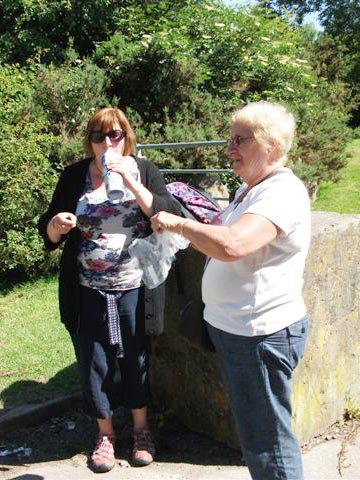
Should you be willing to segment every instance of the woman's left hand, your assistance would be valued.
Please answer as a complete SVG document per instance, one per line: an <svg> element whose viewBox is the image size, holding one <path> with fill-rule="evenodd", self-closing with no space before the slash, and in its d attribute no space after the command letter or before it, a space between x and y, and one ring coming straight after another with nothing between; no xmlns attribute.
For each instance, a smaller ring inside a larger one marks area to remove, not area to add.
<svg viewBox="0 0 360 480"><path fill-rule="evenodd" d="M165 230L167 230L172 232L179 233L181 226L185 220L181 217L167 212L161 211L153 216L151 219L151 224L152 230L156 233L160 233Z"/></svg>

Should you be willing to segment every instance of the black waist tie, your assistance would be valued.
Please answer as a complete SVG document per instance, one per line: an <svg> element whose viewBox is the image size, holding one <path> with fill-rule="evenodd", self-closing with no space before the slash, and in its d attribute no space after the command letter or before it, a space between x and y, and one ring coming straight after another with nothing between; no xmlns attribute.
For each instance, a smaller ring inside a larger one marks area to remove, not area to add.
<svg viewBox="0 0 360 480"><path fill-rule="evenodd" d="M117 347L116 358L124 358L124 348L122 339L121 332L120 320L117 307L117 300L122 297L122 292L112 293L105 292L98 290L101 295L105 297L107 305L108 323L109 336L109 340L111 345L116 345Z"/></svg>

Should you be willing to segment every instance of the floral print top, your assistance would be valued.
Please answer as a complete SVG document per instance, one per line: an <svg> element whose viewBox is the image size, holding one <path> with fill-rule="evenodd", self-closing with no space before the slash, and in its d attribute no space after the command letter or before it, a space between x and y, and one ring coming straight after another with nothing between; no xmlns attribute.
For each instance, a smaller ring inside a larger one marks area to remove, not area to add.
<svg viewBox="0 0 360 480"><path fill-rule="evenodd" d="M76 209L77 223L82 239L78 256L80 285L103 290L125 290L140 287L142 273L137 264L130 256L128 252L128 247L135 238L144 238L150 234L150 224L138 206L134 196L128 189L122 202L115 204L111 203L104 195L94 191L89 173L88 171L84 193L80 198ZM135 174L139 176L138 167L134 161Z"/></svg>

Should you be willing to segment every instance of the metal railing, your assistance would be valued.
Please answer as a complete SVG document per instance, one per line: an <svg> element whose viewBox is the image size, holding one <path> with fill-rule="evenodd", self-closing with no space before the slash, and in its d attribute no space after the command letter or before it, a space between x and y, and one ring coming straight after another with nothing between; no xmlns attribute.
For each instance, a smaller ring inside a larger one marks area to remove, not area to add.
<svg viewBox="0 0 360 480"><path fill-rule="evenodd" d="M141 150L150 149L167 149L188 148L209 147L225 145L227 144L227 141L219 140L213 141L207 141L185 142L168 143L156 144L136 144L137 155ZM163 173L181 173L189 174L212 173L228 173L233 171L230 169L159 169Z"/></svg>
<svg viewBox="0 0 360 480"><path fill-rule="evenodd" d="M170 143L154 144L136 144L136 151L137 155L141 156L141 150L150 149L168 149L187 148L210 147L226 145L228 141L220 140L215 140L211 141L205 141L183 142ZM231 173L234 171L231 169L172 169L164 168L159 170L164 174L197 174L212 173L216 174L225 173ZM227 198L216 197L215 200L227 200Z"/></svg>
<svg viewBox="0 0 360 480"><path fill-rule="evenodd" d="M156 144L137 144L137 151L144 149L162 149L191 148L202 147L215 146L226 145L228 142L221 140L217 140L215 141L209 141L187 142L168 143Z"/></svg>

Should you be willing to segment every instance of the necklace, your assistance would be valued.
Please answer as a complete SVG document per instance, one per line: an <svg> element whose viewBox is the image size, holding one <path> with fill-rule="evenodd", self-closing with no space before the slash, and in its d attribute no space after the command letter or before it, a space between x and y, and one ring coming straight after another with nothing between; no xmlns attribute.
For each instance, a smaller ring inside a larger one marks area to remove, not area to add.
<svg viewBox="0 0 360 480"><path fill-rule="evenodd" d="M92 163L97 171L101 176L103 179L104 177L102 170L101 171L97 165L96 160L95 158Z"/></svg>

